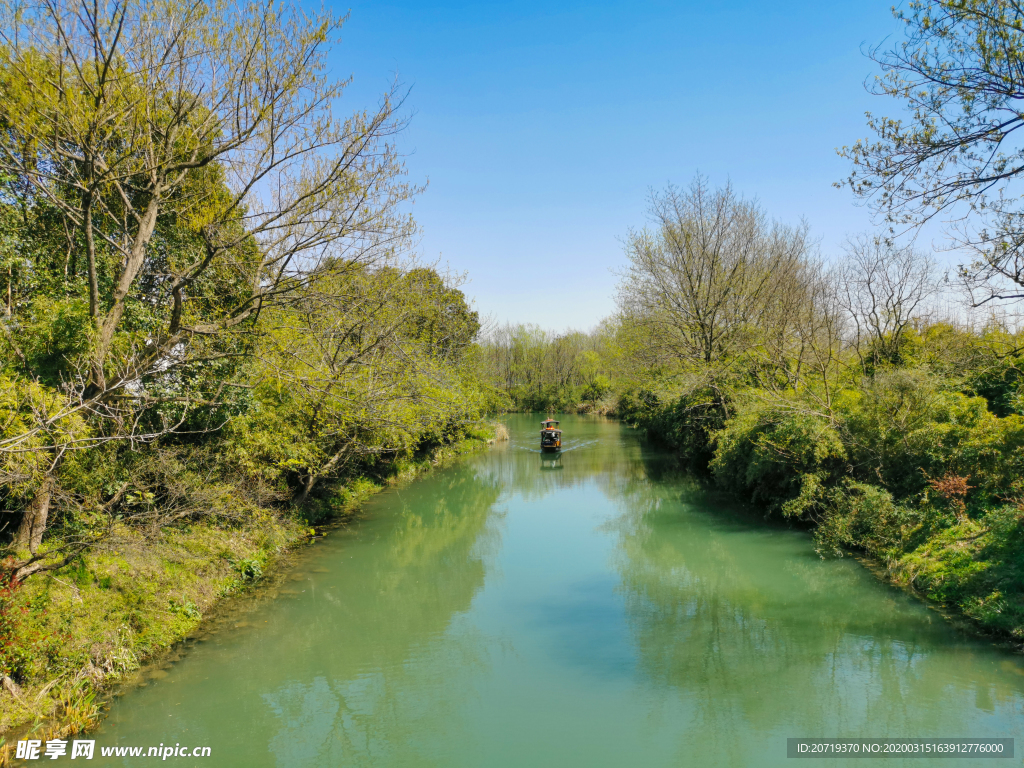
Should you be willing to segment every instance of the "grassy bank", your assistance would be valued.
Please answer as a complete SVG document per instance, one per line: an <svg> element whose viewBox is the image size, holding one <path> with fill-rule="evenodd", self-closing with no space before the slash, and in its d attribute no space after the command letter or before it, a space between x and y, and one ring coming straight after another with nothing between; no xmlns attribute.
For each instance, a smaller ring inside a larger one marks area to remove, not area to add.
<svg viewBox="0 0 1024 768"><path fill-rule="evenodd" d="M130 676L147 660L196 632L221 601L245 592L275 571L282 555L324 534L324 527L315 528L298 512L264 510L261 514L248 515L242 524L208 520L146 531L125 525L110 537L111 546L92 549L71 565L26 582L21 588L0 593L0 627L8 654L17 653L16 665L23 671L20 684L6 676L0 698L0 734L7 739L0 746L0 765L7 764L13 735L33 730L38 738L60 738L89 728L100 718L102 693ZM322 519L325 527L350 522L362 503L381 490L408 481L437 466L491 443L502 424L470 430L462 440L430 449L418 456L394 461L378 476L354 478L332 486L330 514Z"/></svg>
<svg viewBox="0 0 1024 768"><path fill-rule="evenodd" d="M817 549L823 557L865 552L881 564L880 574L895 584L909 587L951 612L968 618L979 631L1020 644L1024 643L1024 434L1024 416L1015 413L1019 360L1008 357L971 375L964 369L955 377L938 373L935 363L876 371L870 376L850 376L836 391L829 409L797 393L777 393L733 384L722 398L705 389L642 391L623 398L623 418L676 448L693 469L706 473L716 485L764 508L767 515L803 521L813 526ZM975 338L978 347L993 341Z"/></svg>

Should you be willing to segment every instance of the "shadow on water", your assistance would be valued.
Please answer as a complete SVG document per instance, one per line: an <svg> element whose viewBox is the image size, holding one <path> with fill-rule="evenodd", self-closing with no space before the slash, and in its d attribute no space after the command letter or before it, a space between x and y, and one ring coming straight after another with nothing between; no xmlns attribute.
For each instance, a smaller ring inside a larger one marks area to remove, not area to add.
<svg viewBox="0 0 1024 768"><path fill-rule="evenodd" d="M996 715L975 720L971 734L1019 737L1024 696L1024 668L1020 660L949 624L915 597L882 583L852 559L822 560L814 552L807 533L788 528L686 476L668 455L645 447L639 452L647 482L620 481L609 488L624 512L613 524L620 537L616 561L639 672L650 685L682 696L693 706L695 731L735 746L730 758L740 764L752 757L732 735L743 730L786 736L953 736L963 733L972 713ZM683 739L679 755L693 754Z"/></svg>

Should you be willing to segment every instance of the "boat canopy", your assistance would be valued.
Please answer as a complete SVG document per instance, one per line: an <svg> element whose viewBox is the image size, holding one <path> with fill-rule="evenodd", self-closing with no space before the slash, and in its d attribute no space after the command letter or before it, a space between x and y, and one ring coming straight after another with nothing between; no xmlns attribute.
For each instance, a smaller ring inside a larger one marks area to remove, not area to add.
<svg viewBox="0 0 1024 768"><path fill-rule="evenodd" d="M548 419L541 422L542 427L548 428L559 425L559 421L552 419Z"/></svg>

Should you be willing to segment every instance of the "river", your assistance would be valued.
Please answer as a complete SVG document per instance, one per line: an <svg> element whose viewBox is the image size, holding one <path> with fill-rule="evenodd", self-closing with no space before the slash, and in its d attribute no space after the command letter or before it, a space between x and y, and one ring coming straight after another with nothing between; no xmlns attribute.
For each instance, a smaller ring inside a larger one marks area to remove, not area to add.
<svg viewBox="0 0 1024 768"><path fill-rule="evenodd" d="M151 766L155 758L101 758L102 746L210 746L210 758L169 757L166 766L473 768L786 765L786 737L1015 737L1018 757L1012 760L888 760L885 765L1021 765L1024 732L1024 665L1021 658L960 630L918 600L879 581L856 561L818 559L808 533L767 522L757 513L706 491L675 469L671 458L616 421L587 417L564 417L565 449L557 459L537 453L539 417L510 417L512 440L372 499L360 523L335 531L294 558L286 582L246 602L234 626L193 643L177 662L147 671L145 684L116 699L96 735L96 764ZM825 759L795 765L868 765L862 761Z"/></svg>

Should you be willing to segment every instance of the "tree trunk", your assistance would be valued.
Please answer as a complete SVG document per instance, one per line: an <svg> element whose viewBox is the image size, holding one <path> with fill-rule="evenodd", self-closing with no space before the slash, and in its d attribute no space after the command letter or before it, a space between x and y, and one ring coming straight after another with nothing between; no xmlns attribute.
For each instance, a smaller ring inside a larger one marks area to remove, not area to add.
<svg viewBox="0 0 1024 768"><path fill-rule="evenodd" d="M150 198L146 208L139 220L139 227L133 241L131 250L126 255L126 261L113 293L113 302L102 321L98 321L98 335L94 352L93 373L97 385L103 391L106 387L104 371L106 360L125 309L125 301L144 263L148 245L154 233L160 206L161 187L150 190Z"/></svg>
<svg viewBox="0 0 1024 768"><path fill-rule="evenodd" d="M23 517L15 537L15 549L20 551L26 549L35 555L40 545L46 527L54 480L51 475L47 474L43 482L24 512Z"/></svg>
<svg viewBox="0 0 1024 768"><path fill-rule="evenodd" d="M335 470L343 460L347 458L351 450L350 446L345 446L334 454L316 473L311 470L306 480L302 482L302 488L299 494L295 499L296 505L301 506L306 502L311 492L318 481L322 478Z"/></svg>
<svg viewBox="0 0 1024 768"><path fill-rule="evenodd" d="M301 491L295 499L295 504L300 507L305 504L312 490L320 476L311 473L302 484Z"/></svg>

